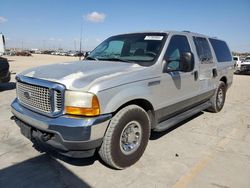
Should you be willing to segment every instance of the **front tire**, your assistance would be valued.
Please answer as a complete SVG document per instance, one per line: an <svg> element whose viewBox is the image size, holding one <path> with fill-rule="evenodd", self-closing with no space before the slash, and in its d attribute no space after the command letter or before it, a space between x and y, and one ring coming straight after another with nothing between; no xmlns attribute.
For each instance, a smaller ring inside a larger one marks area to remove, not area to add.
<svg viewBox="0 0 250 188"><path fill-rule="evenodd" d="M129 105L120 110L112 119L104 137L103 142L99 150L99 154L103 161L110 166L117 169L123 169L132 165L138 161L144 152L148 142L150 133L150 123L148 115L146 111L140 107L136 105Z"/></svg>

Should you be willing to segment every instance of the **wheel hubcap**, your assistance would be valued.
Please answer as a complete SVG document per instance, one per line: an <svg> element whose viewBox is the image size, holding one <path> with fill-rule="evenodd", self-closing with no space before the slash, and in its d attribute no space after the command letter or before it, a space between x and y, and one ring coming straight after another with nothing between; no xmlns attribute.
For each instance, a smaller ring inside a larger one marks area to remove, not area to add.
<svg viewBox="0 0 250 188"><path fill-rule="evenodd" d="M220 108L223 104L224 98L224 94L222 89L220 89L217 96L217 106Z"/></svg>
<svg viewBox="0 0 250 188"><path fill-rule="evenodd" d="M126 155L128 155L136 151L140 145L142 134L141 124L136 121L131 121L125 126L121 134L120 141L120 147L122 152Z"/></svg>

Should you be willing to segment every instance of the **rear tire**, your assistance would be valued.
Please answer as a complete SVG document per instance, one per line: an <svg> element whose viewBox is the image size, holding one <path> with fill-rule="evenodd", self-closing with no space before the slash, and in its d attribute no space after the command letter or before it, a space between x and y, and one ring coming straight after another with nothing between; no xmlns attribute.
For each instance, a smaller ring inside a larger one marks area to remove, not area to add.
<svg viewBox="0 0 250 188"><path fill-rule="evenodd" d="M220 81L218 86L213 96L210 100L211 104L212 104L211 107L208 108L209 111L212 112L216 113L220 111L223 107L225 102L226 94L226 86L224 82Z"/></svg>
<svg viewBox="0 0 250 188"><path fill-rule="evenodd" d="M120 110L112 119L104 137L103 142L99 150L99 154L103 161L110 166L117 169L123 169L132 165L138 161L144 152L148 142L150 133L150 123L148 115L145 110L140 107L136 105L129 105Z"/></svg>

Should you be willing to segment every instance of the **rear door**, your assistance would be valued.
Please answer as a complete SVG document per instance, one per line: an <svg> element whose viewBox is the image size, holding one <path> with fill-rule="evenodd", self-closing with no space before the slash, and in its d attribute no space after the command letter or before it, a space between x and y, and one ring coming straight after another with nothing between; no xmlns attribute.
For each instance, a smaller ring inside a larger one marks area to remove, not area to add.
<svg viewBox="0 0 250 188"><path fill-rule="evenodd" d="M193 41L195 46L198 59L197 60L199 63L199 90L201 95L205 95L204 96L205 99L207 93L209 95L215 88L215 82L214 77L216 77L216 68L215 61L213 58L210 45L209 44L207 37L193 36Z"/></svg>
<svg viewBox="0 0 250 188"><path fill-rule="evenodd" d="M219 77L220 79L222 76L226 76L228 85L229 84L232 83L234 68L234 62L232 61L232 57L231 52L226 42L218 39L213 38L209 38L210 43L214 52L216 60L216 67L218 74L217 78L217 82Z"/></svg>

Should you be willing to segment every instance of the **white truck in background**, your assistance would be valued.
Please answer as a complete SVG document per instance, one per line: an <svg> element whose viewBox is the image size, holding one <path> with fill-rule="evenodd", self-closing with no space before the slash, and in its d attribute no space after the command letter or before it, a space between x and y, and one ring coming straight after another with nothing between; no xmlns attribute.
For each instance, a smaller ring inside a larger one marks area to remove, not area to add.
<svg viewBox="0 0 250 188"><path fill-rule="evenodd" d="M235 74L240 74L240 73L244 74L245 73L249 73L250 71L250 56L245 57L247 58L241 59L240 56L233 56L233 59L235 63Z"/></svg>
<svg viewBox="0 0 250 188"><path fill-rule="evenodd" d="M240 69L241 65L241 61L242 63L240 56L233 56L233 59L235 63L235 67L236 71Z"/></svg>
<svg viewBox="0 0 250 188"><path fill-rule="evenodd" d="M1 56L4 54L5 50L5 39L3 34L1 33L0 33L0 84L3 83L9 82L10 80L9 64L7 59L2 57Z"/></svg>
<svg viewBox="0 0 250 188"><path fill-rule="evenodd" d="M243 73L250 73L250 56L247 56L241 63L240 72Z"/></svg>
<svg viewBox="0 0 250 188"><path fill-rule="evenodd" d="M4 54L5 50L5 39L3 34L1 32L0 34L0 56L2 56Z"/></svg>

